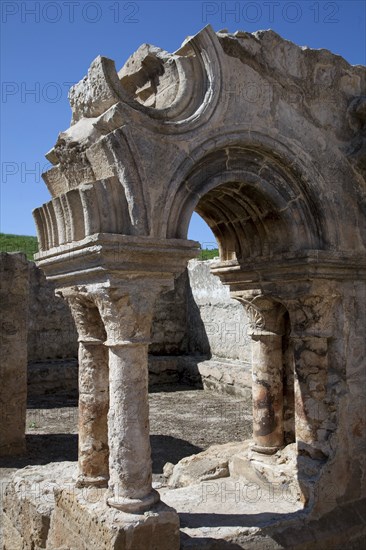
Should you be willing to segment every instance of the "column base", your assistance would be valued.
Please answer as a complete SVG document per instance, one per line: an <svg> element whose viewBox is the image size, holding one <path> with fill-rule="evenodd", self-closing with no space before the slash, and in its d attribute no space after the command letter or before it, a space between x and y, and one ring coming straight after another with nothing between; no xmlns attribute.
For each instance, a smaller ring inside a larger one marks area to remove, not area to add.
<svg viewBox="0 0 366 550"><path fill-rule="evenodd" d="M46 548L51 550L62 547L72 548L74 550L99 550L103 549L114 550L179 550L179 518L174 509L170 508L161 502L154 507L152 511L140 514L127 514L105 505L105 490L71 491L61 488L55 492L55 508L52 515L49 535Z"/></svg>
<svg viewBox="0 0 366 550"><path fill-rule="evenodd" d="M251 451L256 452L261 454L270 455L274 454L278 451L284 447L282 446L263 446L255 444L252 444L250 447Z"/></svg>
<svg viewBox="0 0 366 550"><path fill-rule="evenodd" d="M138 513L143 512L148 510L155 504L160 501L160 496L158 492L153 489L151 493L141 499L135 499L120 497L113 496L107 497L106 501L109 506L117 509L124 512L131 513Z"/></svg>
<svg viewBox="0 0 366 550"><path fill-rule="evenodd" d="M108 484L108 478L104 476L92 477L85 476L83 475L79 475L75 484L76 488L96 487L97 488L107 488Z"/></svg>

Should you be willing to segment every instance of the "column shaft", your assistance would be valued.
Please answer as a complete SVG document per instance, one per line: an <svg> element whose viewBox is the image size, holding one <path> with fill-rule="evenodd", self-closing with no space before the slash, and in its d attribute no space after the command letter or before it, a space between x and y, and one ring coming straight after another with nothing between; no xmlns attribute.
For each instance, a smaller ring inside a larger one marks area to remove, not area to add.
<svg viewBox="0 0 366 550"><path fill-rule="evenodd" d="M114 495L107 500L110 505L126 511L140 511L151 506L160 497L152 488L152 475L151 452L149 436L148 377L147 355L148 344L130 343L125 345L111 345L109 351L109 360L110 408L108 418L108 428L110 449L109 466L110 475L109 484L110 492Z"/></svg>
<svg viewBox="0 0 366 550"><path fill-rule="evenodd" d="M78 486L88 486L93 485L106 486L108 478L108 439L107 418L109 403L108 380L108 351L101 341L79 341L79 450L78 455L79 459L79 473Z"/></svg>
<svg viewBox="0 0 366 550"><path fill-rule="evenodd" d="M282 336L275 334L264 334L253 335L252 348L252 366L253 384L252 388L253 402L253 428L254 450L270 454L274 452L283 445L283 395Z"/></svg>

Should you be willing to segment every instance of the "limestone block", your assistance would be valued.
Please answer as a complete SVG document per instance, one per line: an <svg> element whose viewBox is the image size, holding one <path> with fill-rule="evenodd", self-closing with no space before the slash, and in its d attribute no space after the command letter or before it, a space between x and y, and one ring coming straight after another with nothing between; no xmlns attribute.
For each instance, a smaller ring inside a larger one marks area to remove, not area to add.
<svg viewBox="0 0 366 550"><path fill-rule="evenodd" d="M73 462L50 463L43 466L29 466L15 472L6 490L3 502L4 550L39 550L44 549L103 550L179 550L179 520L175 511L160 502L150 511L140 515L126 514L106 506L106 489L91 488L75 489L75 482L77 478L77 464Z"/></svg>
<svg viewBox="0 0 366 550"><path fill-rule="evenodd" d="M71 462L63 462L61 463L53 463L43 466L28 466L15 472L6 489L3 501L4 535L4 550L38 550L46 548L51 516L55 504L54 489L58 487L61 479L64 485L74 486L76 476L76 464Z"/></svg>
<svg viewBox="0 0 366 550"><path fill-rule="evenodd" d="M251 399L251 393L252 381L250 364L237 361L227 361L217 358L198 363L198 370L201 377L204 388L214 390L220 393L226 393L233 395L241 396Z"/></svg>
<svg viewBox="0 0 366 550"><path fill-rule="evenodd" d="M105 502L106 491L101 489L75 490L60 489L56 493L56 505L52 517L49 538L47 542L47 550L53 550L63 545L74 550L127 550L179 550L179 519L174 509L160 503L151 510L141 515L127 514L107 506Z"/></svg>
<svg viewBox="0 0 366 550"><path fill-rule="evenodd" d="M230 475L229 470L229 461L231 457L241 451L243 447L243 443L233 443L212 446L207 450L192 456L186 457L181 460L175 465L169 481L169 487L184 487L204 481L227 477Z"/></svg>

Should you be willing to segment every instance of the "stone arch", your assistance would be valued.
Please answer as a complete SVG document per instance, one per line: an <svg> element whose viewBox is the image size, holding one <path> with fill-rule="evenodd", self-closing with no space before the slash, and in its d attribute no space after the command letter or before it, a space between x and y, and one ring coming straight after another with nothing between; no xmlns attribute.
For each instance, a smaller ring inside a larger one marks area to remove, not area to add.
<svg viewBox="0 0 366 550"><path fill-rule="evenodd" d="M205 219L226 252L221 259L231 259L227 251L229 242L235 241L240 252L240 234L245 235L245 224L248 231L251 222L253 236L262 234L263 250L260 256L285 251L331 249L338 248L343 239L335 222L336 212L333 202L328 197L327 182L302 149L281 136L275 139L269 134L244 131L227 132L205 141L183 160L171 177L166 204L160 224L160 234L169 238L186 238L188 227L194 209ZM241 257L253 255L241 249ZM238 202L233 212L233 201ZM237 222L230 224L230 217Z"/></svg>
<svg viewBox="0 0 366 550"><path fill-rule="evenodd" d="M131 71L127 65L117 74L113 61L97 58L85 78L71 90L73 121L47 156L54 166L43 176L54 198L34 212L40 240L39 265L60 290L82 284L91 295L100 289L98 308L106 324L115 322L108 334L110 386L118 415L110 415L111 435L109 441L114 473L109 482L111 506L129 511L148 509L158 497L152 492L148 447L147 386L144 381L134 404L128 394L138 390L134 376L146 381L148 335L153 301L199 252L199 244L186 239L190 217L196 208L219 237L221 260L211 267L235 297L247 298L266 313L284 304L291 323L290 339L297 358L296 373L299 406L296 411L296 430L302 435L302 452L315 461L328 459L329 471L342 480L335 492L340 499L357 480L346 468L358 451L357 435L345 443L341 439L349 423L356 425L357 411L346 416L347 407L361 409L363 402L352 379L359 375L358 363L364 355L364 311L355 304L364 302L366 209L364 170L365 140L365 71L326 51L301 48L279 37L274 31L216 33L208 27L189 39L173 55L153 47L141 48ZM340 428L328 421L337 404L343 407ZM278 334L273 328L267 331L265 322L258 337L273 338L278 348ZM120 434L122 425L129 427L129 456ZM248 99L248 85L262 92L254 102ZM324 493L327 483L310 479L311 491L316 483ZM337 396L339 388L345 388L348 383L343 406ZM348 335L361 344L353 347L348 344ZM342 315L336 315L338 298ZM307 375L314 370L317 381ZM326 509L319 500L318 511Z"/></svg>
<svg viewBox="0 0 366 550"><path fill-rule="evenodd" d="M312 190L302 181L301 176L291 164L285 164L281 158L263 148L249 146L240 142L213 150L202 156L190 170L177 188L171 203L167 224L167 238L186 238L190 218L194 209L204 218L218 239L223 260L236 259L300 250L322 249L328 244L331 238L327 222L328 218L320 208ZM252 241L255 249L251 248Z"/></svg>

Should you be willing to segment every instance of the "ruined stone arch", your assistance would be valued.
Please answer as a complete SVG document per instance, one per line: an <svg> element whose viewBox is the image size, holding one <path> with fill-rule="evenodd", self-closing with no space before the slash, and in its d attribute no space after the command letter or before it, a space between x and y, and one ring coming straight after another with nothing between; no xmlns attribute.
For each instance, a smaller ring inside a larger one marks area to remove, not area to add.
<svg viewBox="0 0 366 550"><path fill-rule="evenodd" d="M267 320L253 335L253 349L259 349L262 371L271 372L269 345L278 352L282 328L268 325L282 303L292 323L290 337L295 359L295 427L299 464L304 456L313 463L310 478L303 481L305 497L314 513L323 513L333 506L323 498L328 488L330 472L341 480L334 493L340 500L356 482L355 474L348 467L359 444L355 438L342 441L347 413L349 425L355 425L364 401L351 377L359 372L364 342L363 326L365 312L356 304L364 302L366 265L365 167L366 71L327 51L301 48L283 39L272 31L216 33L208 26L194 37L189 37L174 54L144 44L117 74L113 61L99 57L92 63L87 76L69 92L73 116L71 127L60 134L55 146L46 156L54 166L43 176L53 199L34 211L40 243L39 265L65 295L91 294L100 311L106 333L110 367L109 466L109 505L127 511L145 510L159 498L152 489L148 437L147 390L147 349L154 301L159 293L172 287L175 277L184 270L188 260L199 253L199 244L186 239L191 214L196 209L211 226L220 244L220 259L211 269L230 289L232 296ZM269 440L256 446L274 453L282 442ZM80 460L81 478L98 485L101 475L89 476L84 470ZM337 398L339 387L346 392L342 400ZM357 345L351 350L347 338L353 338ZM257 91L254 98L248 94L249 87ZM81 361L80 369L88 368L87 362ZM364 457L356 460L366 468Z"/></svg>
<svg viewBox="0 0 366 550"><path fill-rule="evenodd" d="M261 255L265 256L283 252L293 252L300 250L322 249L330 244L336 247L337 235L333 235L328 223L332 218L331 205L327 205L329 212L325 212L311 177L318 183L321 177L314 169L311 175L299 158L289 154L283 157L283 147L278 147L279 142L260 135L254 139L245 131L237 132L208 140L178 169L169 186L170 196L166 209L167 225L166 234L168 238L186 238L191 215L195 209L206 221L218 239L222 260L236 259L241 260ZM196 161L192 167L192 158ZM181 182L177 183L179 175Z"/></svg>

